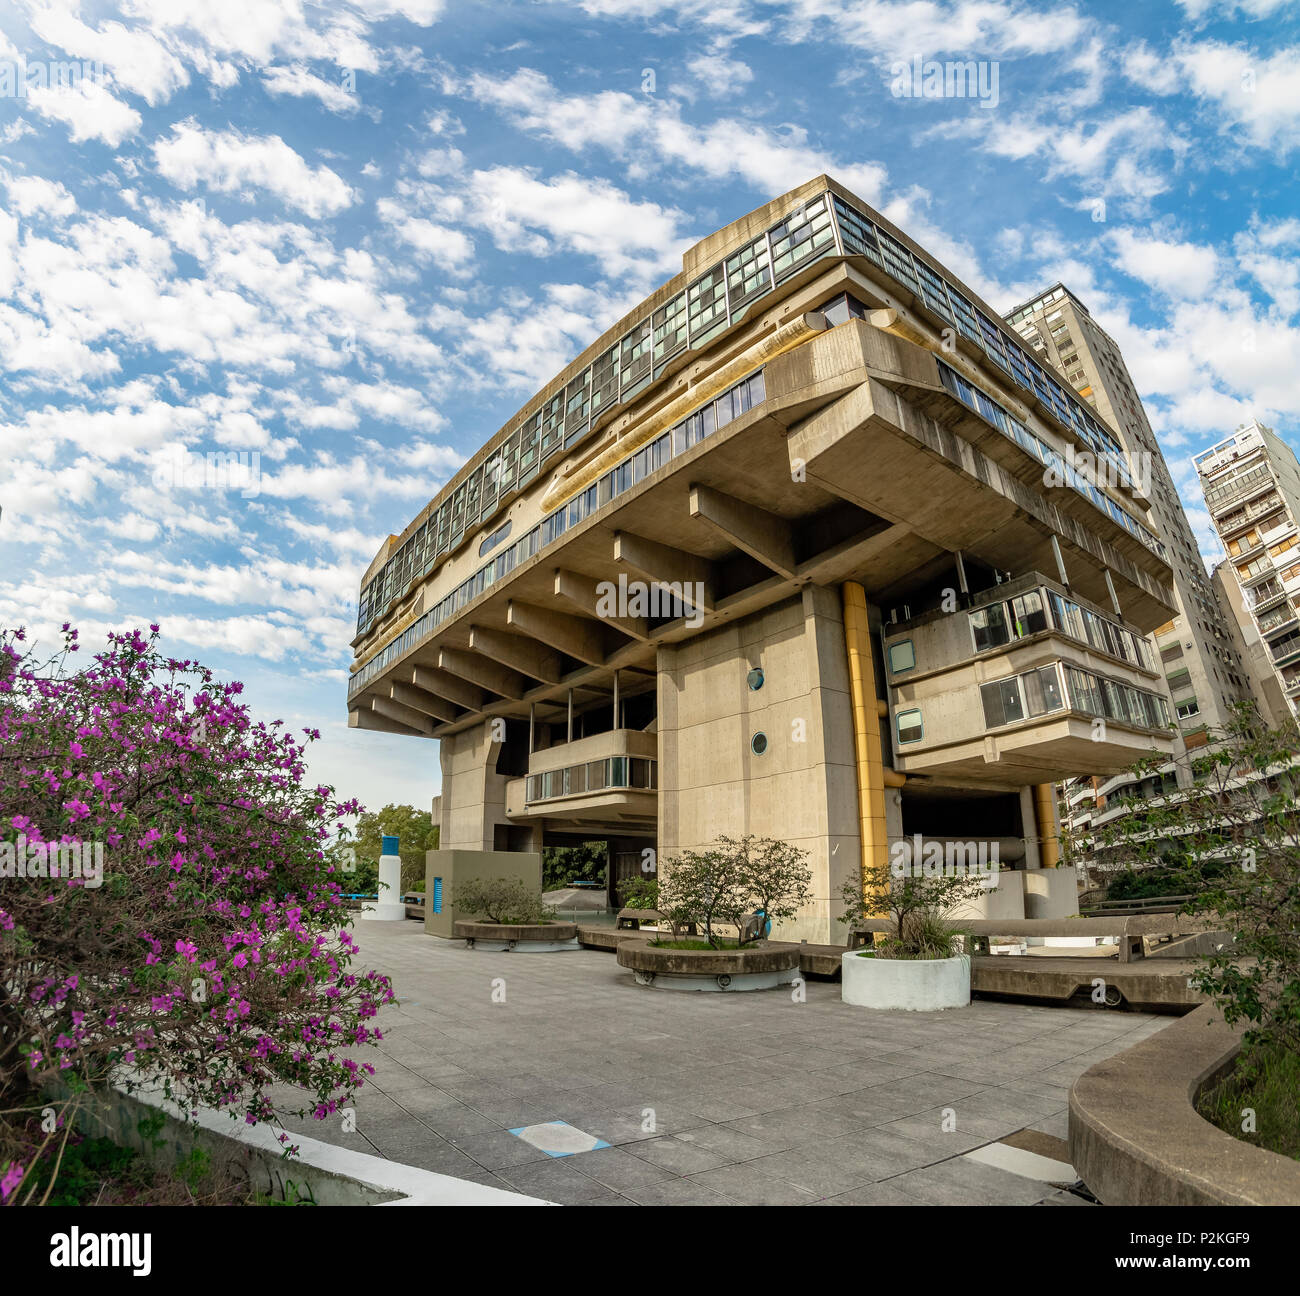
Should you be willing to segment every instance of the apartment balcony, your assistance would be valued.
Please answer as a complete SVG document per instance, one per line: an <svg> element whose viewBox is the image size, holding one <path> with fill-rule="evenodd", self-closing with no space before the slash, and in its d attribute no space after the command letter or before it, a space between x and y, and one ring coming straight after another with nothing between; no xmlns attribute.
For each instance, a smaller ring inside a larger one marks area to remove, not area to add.
<svg viewBox="0 0 1300 1296"><path fill-rule="evenodd" d="M1287 633L1300 629L1300 619L1293 609L1292 614L1266 627L1261 620L1259 624L1260 633L1266 642L1273 642Z"/></svg>
<svg viewBox="0 0 1300 1296"><path fill-rule="evenodd" d="M1269 643L1269 649L1274 667L1279 668L1292 664L1300 660L1300 631L1293 631L1290 637Z"/></svg>
<svg viewBox="0 0 1300 1296"><path fill-rule="evenodd" d="M1226 520L1221 517L1221 513L1224 508L1238 505L1238 501L1229 500L1211 510L1216 514L1219 534L1225 542L1243 530L1254 525L1258 519L1276 511L1283 506L1280 497L1260 502L1247 508L1240 517Z"/></svg>
<svg viewBox="0 0 1300 1296"><path fill-rule="evenodd" d="M1209 504L1209 511L1216 518L1256 498L1264 492L1275 489L1277 483L1271 473L1265 470L1243 483L1227 495Z"/></svg>
<svg viewBox="0 0 1300 1296"><path fill-rule="evenodd" d="M511 780L506 787L506 814L512 819L526 820L543 817L578 824L653 828L657 818L657 735L639 730L619 729L578 739L531 753L527 776Z"/></svg>
<svg viewBox="0 0 1300 1296"><path fill-rule="evenodd" d="M885 627L885 650L895 767L900 773L960 784L1012 787L1064 780L1081 774L1114 775L1154 752L1169 756L1173 749L1170 713L1148 650L1145 660L1120 635L1132 633L1093 606L1084 606L1036 572L980 595L970 608L953 614L933 614Z"/></svg>

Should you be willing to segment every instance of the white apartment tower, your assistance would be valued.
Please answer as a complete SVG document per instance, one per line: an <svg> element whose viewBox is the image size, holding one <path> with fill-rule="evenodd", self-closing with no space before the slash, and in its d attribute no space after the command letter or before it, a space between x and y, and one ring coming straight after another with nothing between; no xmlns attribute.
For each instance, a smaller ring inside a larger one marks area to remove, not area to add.
<svg viewBox="0 0 1300 1296"><path fill-rule="evenodd" d="M1116 342L1095 322L1082 302L1060 283L1014 309L1005 318L1040 358L1052 364L1119 434L1135 474L1146 491L1152 524L1168 546L1178 613L1154 632L1170 696L1188 747L1204 744L1207 730L1222 728L1232 717L1231 707L1252 698L1248 672L1237 648L1229 611L1222 607L1209 578L1177 490Z"/></svg>
<svg viewBox="0 0 1300 1296"><path fill-rule="evenodd" d="M1300 514L1300 464L1293 450L1270 429L1254 420L1194 459L1211 518L1228 555L1223 580L1238 582L1243 606L1267 652L1267 662L1292 714L1296 713L1300 692L1300 557L1296 521Z"/></svg>

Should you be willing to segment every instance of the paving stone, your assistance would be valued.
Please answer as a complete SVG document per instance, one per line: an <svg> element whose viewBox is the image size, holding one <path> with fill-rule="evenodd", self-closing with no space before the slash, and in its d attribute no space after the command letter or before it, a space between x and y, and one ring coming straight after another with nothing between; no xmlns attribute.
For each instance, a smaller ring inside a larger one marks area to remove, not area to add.
<svg viewBox="0 0 1300 1296"><path fill-rule="evenodd" d="M1046 1184L962 1158L956 1158L905 1173L889 1181L892 1186L923 1202L934 1205L1033 1205L1056 1191Z"/></svg>
<svg viewBox="0 0 1300 1296"><path fill-rule="evenodd" d="M733 1163L733 1159L717 1152L673 1137L664 1137L646 1140L626 1145L629 1152L677 1175L693 1174Z"/></svg>
<svg viewBox="0 0 1300 1296"><path fill-rule="evenodd" d="M809 1204L817 1199L816 1194L787 1182L754 1170L751 1163L720 1168L688 1177L689 1181L713 1190L739 1204L777 1206Z"/></svg>
<svg viewBox="0 0 1300 1296"><path fill-rule="evenodd" d="M1169 1025L1165 1018L984 1001L937 1015L871 1012L842 1004L837 983L808 981L807 1002L793 1011L786 995L674 995L637 988L606 952L587 951L521 960L432 939L415 923L360 925L361 962L392 974L403 1003L381 1010L382 1046L354 1050L352 1057L377 1067L377 1076L355 1099L359 1130L344 1135L340 1122L284 1121L289 1131L555 1201L590 1204L890 1204L920 1200L1024 1197L1022 1177L965 1160L960 1154L1024 1128L1064 1138L1069 1086L1081 1071ZM539 1155L506 1128L559 1120L604 1140L612 1147L561 1159L511 1160ZM1074 1204L1082 1199L1039 1185L1043 1204ZM490 981L507 977L508 1003L491 1004ZM939 1123L944 1107L956 1111L958 1133L944 1134ZM289 1107L306 1101L287 1085L276 1090Z"/></svg>

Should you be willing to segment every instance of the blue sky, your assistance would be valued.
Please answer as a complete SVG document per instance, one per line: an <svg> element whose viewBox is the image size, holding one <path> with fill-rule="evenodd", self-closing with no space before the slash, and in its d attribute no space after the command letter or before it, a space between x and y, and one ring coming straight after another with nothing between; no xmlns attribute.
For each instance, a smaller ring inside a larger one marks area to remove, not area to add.
<svg viewBox="0 0 1300 1296"><path fill-rule="evenodd" d="M243 679L258 714L322 729L313 773L363 801L428 803L439 778L434 744L346 729L345 686L359 577L386 533L400 530L461 463L579 350L677 268L688 244L823 169L838 176L1003 310L1060 278L1120 342L1208 556L1217 556L1188 459L1251 416L1300 438L1300 6L1293 0L1208 0L1075 4L724 0L467 3L462 0L131 0L122 4L10 0L0 16L0 621L44 635L71 619L93 646L107 629L161 621L168 648ZM996 63L997 99L899 97L898 66L919 59ZM174 468L184 451L257 453L257 489L187 479ZM78 62L80 84L48 87L51 64Z"/></svg>

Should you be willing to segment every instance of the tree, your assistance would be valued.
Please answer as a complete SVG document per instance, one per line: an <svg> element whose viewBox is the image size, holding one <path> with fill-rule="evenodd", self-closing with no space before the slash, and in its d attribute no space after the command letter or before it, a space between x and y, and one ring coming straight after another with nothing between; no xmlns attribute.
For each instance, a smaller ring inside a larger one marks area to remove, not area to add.
<svg viewBox="0 0 1300 1296"><path fill-rule="evenodd" d="M1233 940L1215 953L1201 958L1192 982L1219 1006L1226 1022L1246 1025L1245 1042L1300 1052L1300 766L1300 730L1294 722L1270 731L1247 703L1208 744L1174 759L1184 775L1181 787L1154 797L1127 799L1127 811L1095 833L1094 845L1113 869L1134 875L1133 887L1152 876L1171 893L1191 896L1182 911L1207 917L1231 933ZM1161 762L1151 758L1134 767L1139 777L1153 772Z"/></svg>
<svg viewBox="0 0 1300 1296"><path fill-rule="evenodd" d="M403 893L414 889L415 883L425 878L425 852L439 847L440 827L432 822L431 812L406 805L389 804L376 812L362 813L358 818L351 842L359 869L365 860L373 865L375 881L370 890L377 886L378 866L384 834L399 837L399 853L402 859L401 884ZM385 896L380 899L397 900L399 896Z"/></svg>
<svg viewBox="0 0 1300 1296"><path fill-rule="evenodd" d="M811 872L805 860L808 853L787 843L748 835L738 840L721 835L707 852L683 851L671 860L659 876L658 909L676 935L691 924L703 927L705 939L711 946L720 947L724 941L714 929L719 926L733 926L739 931L750 912L762 909L769 921L778 922L793 916L811 897ZM745 944L761 937L764 925L760 924L758 934Z"/></svg>
<svg viewBox="0 0 1300 1296"><path fill-rule="evenodd" d="M564 887L575 881L604 881L606 876L607 856L607 842L596 841L570 847L548 847L543 849L543 890L548 891Z"/></svg>
<svg viewBox="0 0 1300 1296"><path fill-rule="evenodd" d="M306 781L305 750L317 733L298 741L276 723L255 722L239 699L241 683L220 681L196 662L164 658L157 649L158 630L110 635L107 648L80 670L72 669L77 633L65 626L65 651L47 661L37 661L21 630L0 634L0 1034L0 1163L7 1186L32 1167L22 1156L24 1123L48 1083L89 1094L115 1080L160 1084L188 1110L204 1105L239 1114L249 1123L270 1120L286 1108L270 1091L283 1083L304 1092L302 1113L322 1119L346 1103L374 1069L344 1056L343 1049L381 1039L371 1020L394 997L388 977L351 968L357 951L322 843L360 807Z"/></svg>

